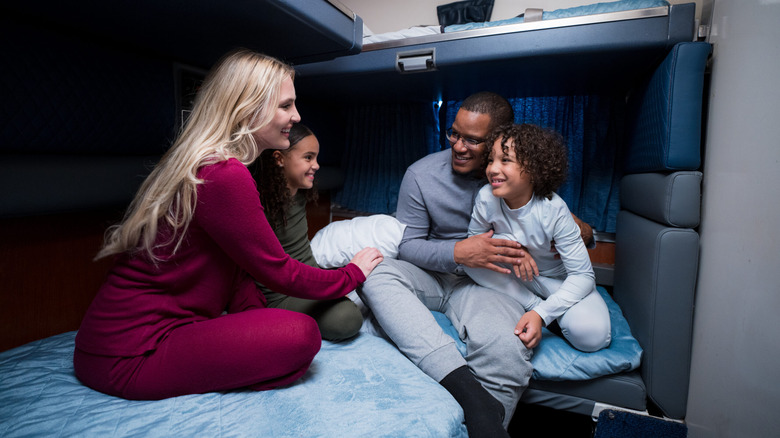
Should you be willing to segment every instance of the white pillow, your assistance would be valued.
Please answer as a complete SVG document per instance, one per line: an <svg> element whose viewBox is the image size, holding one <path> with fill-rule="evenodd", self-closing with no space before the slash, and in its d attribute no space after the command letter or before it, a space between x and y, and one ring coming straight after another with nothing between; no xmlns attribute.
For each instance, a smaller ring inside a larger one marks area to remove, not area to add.
<svg viewBox="0 0 780 438"><path fill-rule="evenodd" d="M317 232L311 241L311 247L315 258L319 266L323 268L333 268L342 267L349 263L356 253L366 247L378 248L384 257L396 258L398 254L398 247L404 232L405 226L392 216L379 214L370 216L360 216L352 219L333 222Z"/></svg>

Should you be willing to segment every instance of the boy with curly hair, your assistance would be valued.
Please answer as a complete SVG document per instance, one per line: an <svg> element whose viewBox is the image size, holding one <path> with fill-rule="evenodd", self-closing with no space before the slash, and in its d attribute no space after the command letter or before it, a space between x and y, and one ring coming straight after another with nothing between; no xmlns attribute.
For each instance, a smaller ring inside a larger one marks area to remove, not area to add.
<svg viewBox="0 0 780 438"><path fill-rule="evenodd" d="M531 124L503 125L488 137L488 147L484 155L485 173L489 182L477 194L469 228L469 236L494 230L494 237L513 240L523 243L529 255L520 266L512 266L515 275L505 274L481 268L467 268L466 273L479 285L510 295L522 305L526 312L519 321L514 332L528 349L533 348L541 341L541 326L548 326L556 320L564 337L577 349L588 352L597 351L609 345L611 328L608 310L604 301L596 289L595 277L587 251L580 234L580 230L566 204L554 191L566 180L568 163L566 147L558 134Z"/></svg>

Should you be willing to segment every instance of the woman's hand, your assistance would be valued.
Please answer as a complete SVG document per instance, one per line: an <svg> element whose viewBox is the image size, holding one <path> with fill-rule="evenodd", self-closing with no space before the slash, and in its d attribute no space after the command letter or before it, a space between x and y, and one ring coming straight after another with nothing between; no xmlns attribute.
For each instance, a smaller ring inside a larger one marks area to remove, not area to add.
<svg viewBox="0 0 780 438"><path fill-rule="evenodd" d="M514 332L528 349L531 349L537 346L541 340L542 334L541 330L543 323L541 316L535 311L532 310L525 313L517 324Z"/></svg>
<svg viewBox="0 0 780 438"><path fill-rule="evenodd" d="M354 256L350 262L358 266L366 278L370 274L377 265L383 260L383 256L379 250L371 247L368 247L361 250Z"/></svg>

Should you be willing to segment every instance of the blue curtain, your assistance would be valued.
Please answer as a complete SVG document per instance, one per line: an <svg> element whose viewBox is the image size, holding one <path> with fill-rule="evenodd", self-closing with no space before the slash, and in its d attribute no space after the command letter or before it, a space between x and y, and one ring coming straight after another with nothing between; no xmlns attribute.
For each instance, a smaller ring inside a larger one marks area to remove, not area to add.
<svg viewBox="0 0 780 438"><path fill-rule="evenodd" d="M345 147L341 165L345 175L345 182L342 188L334 194L333 201L346 208L371 213L395 213L400 183L407 167L416 160L426 155L449 147L443 132L453 121L461 102L449 101L439 108L439 103L378 104L353 107L347 110L347 130ZM567 203L571 211L599 231L614 232L619 203L618 183L622 172L619 144L622 138L624 103L622 99L602 96L566 96L562 97L535 97L510 99L514 109L516 123L531 123L555 130L563 136L569 149L570 168L568 180L557 192Z"/></svg>
<svg viewBox="0 0 780 438"><path fill-rule="evenodd" d="M438 135L438 103L405 103L403 104L382 104L354 106L346 110L347 130L341 165L345 178L343 187L334 193L333 202L348 209L371 213L393 214L396 209L400 184L407 167L420 158L438 149L436 142Z"/></svg>
<svg viewBox="0 0 780 438"><path fill-rule="evenodd" d="M556 191L566 202L572 212L599 231L614 232L619 203L618 183L622 173L619 143L622 136L623 103L621 99L600 96L541 97L509 98L515 112L515 123L530 123L554 130L564 136L569 152L569 175L566 183ZM443 126L450 127L462 102L452 101L445 104L446 121ZM441 134L439 143L448 145Z"/></svg>

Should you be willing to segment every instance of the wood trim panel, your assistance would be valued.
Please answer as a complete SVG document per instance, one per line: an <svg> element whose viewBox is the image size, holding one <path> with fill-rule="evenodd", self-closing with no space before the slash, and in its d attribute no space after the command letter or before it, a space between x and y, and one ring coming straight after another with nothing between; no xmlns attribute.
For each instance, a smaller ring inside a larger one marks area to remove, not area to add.
<svg viewBox="0 0 780 438"><path fill-rule="evenodd" d="M110 267L110 260L92 261L101 244L104 231L116 213L106 212L90 212L27 218L0 219L0 336L0 352L35 340L77 329L87 309Z"/></svg>

